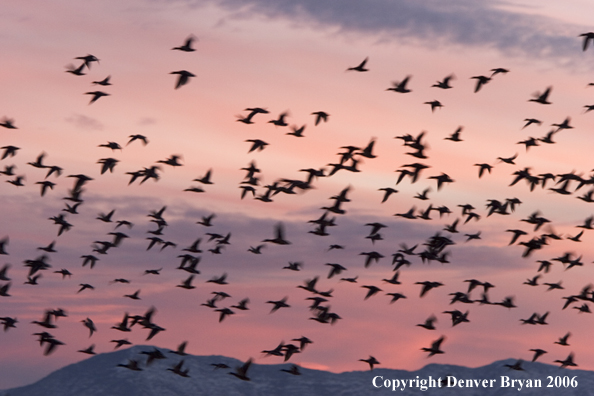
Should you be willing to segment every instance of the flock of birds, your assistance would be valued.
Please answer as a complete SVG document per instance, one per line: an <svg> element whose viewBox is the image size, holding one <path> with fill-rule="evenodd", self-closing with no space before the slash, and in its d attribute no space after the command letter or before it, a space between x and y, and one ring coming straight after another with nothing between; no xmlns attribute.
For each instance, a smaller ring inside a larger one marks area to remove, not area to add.
<svg viewBox="0 0 594 396"><path fill-rule="evenodd" d="M460 215L435 234L413 246L402 245L392 256L390 275L380 281L386 285L401 285L399 277L404 268L413 265L412 261L450 263L451 250L460 226L494 215L511 215L522 202L517 198L487 200L485 215L469 204L459 204ZM239 199L252 198L269 204L281 194L293 195L311 190L318 179L332 176L338 172L360 172L361 159L375 159L373 138L365 147L343 146L338 154L339 159L323 167L300 169L306 176L302 179L283 178L265 186L261 186L261 171L253 160L242 170L246 173L239 185ZM147 249L178 250L179 266L165 270L180 270L188 275L175 287L187 290L195 289L201 253L224 254L233 233L206 232L186 247L178 249L178 243L165 238L167 206L147 213L152 229L147 230ZM588 203L594 202L594 174L584 178L574 171L563 174L546 173L532 174L530 167L513 171L510 187L524 180L530 192L538 187L565 196L590 188L577 198ZM594 215L585 219L577 234L564 237L546 228L552 222L536 211L520 221L533 228L534 236L521 227L504 230L512 236L509 245L523 246L522 256L526 258L556 241L564 239L579 242L585 231L594 229ZM123 231L132 229L132 222L115 218L116 208L107 213L99 213L95 219L113 227L106 239L92 242L92 251L81 256L81 265L92 270L103 255L110 253L130 237ZM93 177L82 174L65 174L72 181L64 206L56 215L48 218L56 225L57 238L71 230ZM492 301L489 292L496 286L484 280L467 279L462 290L450 293L450 305L490 305L509 309L516 308L514 296L503 296L497 301ZM308 293L310 319L321 324L333 325L344 318L330 308L334 290L321 290L318 283L321 274L296 286ZM350 185L329 198L333 203L322 207L320 217L308 221L314 228L308 232L317 237L329 236L332 227L337 226L339 216L345 215L351 189ZM50 333L58 327L58 321L68 316L66 308L50 308L41 313L41 319L30 322L43 329L34 333L46 356L66 343ZM74 275L68 268L51 270L50 257L58 252L55 241L38 248L43 254L23 261L28 273L24 284L38 285L44 272L49 271L68 280ZM125 311L121 321L111 326L112 331L126 334L137 328L147 330L147 342L167 330L155 321L155 306L142 314L132 315ZM212 291L212 297L202 304L217 313L219 323L235 314L249 310L250 299L246 297L232 305L225 303L231 296L223 291ZM163 167L183 167L182 156L172 155L137 171L126 172L130 183L161 180ZM56 185L53 181L65 175L63 167L47 164L46 153L42 153L27 166L43 170L46 176L35 184L40 186L40 196L45 197ZM539 279L549 272L555 262L562 263L566 269L583 266L582 256L567 252L561 256L539 261L537 275L523 283L530 287L540 286ZM594 302L594 286L587 284L578 292L564 296L562 310L570 308L580 313L591 313L589 304ZM314 342L306 336L292 338L293 343L282 342L273 349L262 349L263 355L282 357L285 362ZM402 221L419 219L430 220L436 211L440 218L455 212L446 206L431 203L423 211L414 207L394 215ZM415 136L410 134L397 136L411 157L418 161L426 159L427 141L423 132ZM270 245L291 245L282 222L273 228L270 236L245 250L259 256ZM399 167L396 185L405 182L416 183L430 166L419 162L413 162ZM539 144L553 144L555 135L573 127L568 116L544 136L518 142L528 149ZM25 187L26 175L16 171L16 164L5 165L0 172L5 178L4 188ZM155 347L142 362L140 356L117 366L138 372L155 360L168 357ZM303 139L306 126L289 125L287 111L266 122L288 130L287 135ZM261 107L250 107L235 120L248 126L264 118L270 111ZM329 271L324 277L352 284L358 284L358 277L343 277L346 266L336 263L325 263ZM75 58L83 62L78 66L69 66L66 72L83 77L99 59L91 54ZM510 70L494 67L489 74L470 77L476 81L475 93ZM192 376L184 367L185 340L171 353L181 356L168 370L182 377ZM193 180L196 184L188 187L184 192L205 193L205 187L214 183L213 169L208 169L204 175ZM10 264L4 264L0 271L0 298L11 298ZM420 350L430 356L444 353L445 336L434 337ZM450 318L453 327L469 322L470 310L450 309L442 312ZM370 221L367 237L373 246L384 239L381 231L388 225ZM417 281L420 299L445 284L437 280ZM107 156L98 160L100 174L113 173L120 160ZM386 257L375 250L359 253L364 269ZM548 311L520 319L520 325L547 325ZM195 74L184 70L170 72L177 77L173 88L178 89L188 84ZM526 100L541 105L551 105L552 86ZM402 94L410 93L411 75L395 83L386 90ZM442 173L425 177L435 181L436 192L455 181L449 175ZM19 146L3 145L0 161L7 163L18 154ZM248 371L253 359L228 373L242 380L249 380ZM289 308L288 298L265 301L271 308L270 313ZM19 327L18 317L2 316L0 322L5 331ZM171 49L189 53L195 51L196 37L190 36L182 45ZM431 86L442 90L451 89L455 77L452 73ZM363 299L367 300L384 291L378 286L365 283ZM269 143L259 139L248 139L250 153L264 150ZM436 316L432 314L417 326L431 333L435 331ZM312 114L315 126L330 122L330 114L316 110ZM478 178L487 177L495 164L477 162ZM79 319L92 338L98 328L90 317ZM198 224L208 230L216 221L216 214L204 215ZM205 283L220 286L227 285L227 272L209 279ZM150 144L146 135L129 135L127 144ZM11 239L6 235L0 242L0 255L9 256ZM399 192L393 187L382 187L381 204ZM97 90L84 93L91 96L90 105L111 94ZM555 360L561 367L576 366L573 351L564 359ZM461 127L444 139L454 143L463 142ZM346 71L363 73L369 71L366 59ZM4 129L18 130L14 119L4 118L0 124ZM98 145L114 152L123 150L121 145L112 141ZM408 298L403 293L389 292L390 304ZM294 272L301 271L302 262L291 262L282 269ZM584 52L594 37L594 33L581 34ZM372 369L381 363L373 356L360 360ZM128 339L115 337L112 342L116 348L132 344ZM76 293L86 293L96 287L89 283L80 283ZM430 187L413 197L421 201L429 201ZM511 157L498 157L495 163L514 164L517 154ZM568 332L553 343L562 346L570 346ZM479 232L463 234L466 242L482 239ZM532 361L537 360L548 351L533 347ZM91 83L103 87L111 86L111 76ZM439 100L424 102L434 111L444 106ZM524 119L524 128L541 124L540 119ZM564 290L561 283L545 282L549 290ZM133 300L141 300L140 289L123 297ZM95 344L77 351L86 354L95 354ZM285 372L300 375L299 365L291 365ZM159 275L164 268L145 270L144 275ZM111 283L128 284L134 280L117 277ZM345 249L345 245L331 244L328 251ZM524 370L521 359L509 369ZM231 369L224 364L213 362L214 369ZM594 105L585 105L586 112L594 109ZM10 135L5 135L2 140L10 140Z"/></svg>

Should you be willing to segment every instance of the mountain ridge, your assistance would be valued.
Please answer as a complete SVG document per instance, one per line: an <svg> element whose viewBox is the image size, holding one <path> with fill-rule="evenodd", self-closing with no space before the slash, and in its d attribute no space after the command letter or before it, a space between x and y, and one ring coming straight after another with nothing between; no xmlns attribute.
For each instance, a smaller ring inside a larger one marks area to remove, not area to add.
<svg viewBox="0 0 594 396"><path fill-rule="evenodd" d="M376 367L372 370L335 373L315 369L299 368L301 375L293 375L280 371L290 369L292 363L276 364L252 364L246 374L252 381L243 381L229 374L244 363L236 359L218 355L204 356L187 355L179 356L166 349L159 349L167 358L154 360L150 365L146 365L147 355L141 352L153 351L155 347L137 345L127 349L94 355L88 359L63 367L31 385L0 391L0 396L26 396L42 394L46 396L95 395L129 396L208 395L313 395L337 395L388 394L416 395L420 392L428 394L498 395L516 394L529 395L535 394L594 395L594 372L576 369L565 369L539 362L522 364L524 371L513 370L503 365L516 363L516 359L506 359L476 368L470 368L456 365L431 363L416 371L411 371ZM117 366L128 363L130 359L139 360L140 372ZM170 371L183 359L182 371L188 369L187 379ZM439 387L439 380L448 377L452 387ZM216 369L212 364L224 363L231 368ZM575 379L575 386L571 386L571 379Z"/></svg>

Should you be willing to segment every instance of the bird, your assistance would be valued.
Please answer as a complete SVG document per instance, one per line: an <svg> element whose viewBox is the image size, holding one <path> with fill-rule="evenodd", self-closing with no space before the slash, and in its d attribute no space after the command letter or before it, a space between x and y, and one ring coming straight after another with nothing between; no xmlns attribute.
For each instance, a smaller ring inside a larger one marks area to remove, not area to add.
<svg viewBox="0 0 594 396"><path fill-rule="evenodd" d="M212 225L212 221L216 216L217 215L213 213L207 216L202 216L202 220L201 220L195 223L207 227L211 227Z"/></svg>
<svg viewBox="0 0 594 396"><path fill-rule="evenodd" d="M20 187L24 186L23 181L26 178L23 176L17 176L15 179L11 180L6 180L6 182L7 182L14 185L18 187Z"/></svg>
<svg viewBox="0 0 594 396"><path fill-rule="evenodd" d="M380 362L374 357L370 355L368 359L359 359L359 361L365 362L369 364L370 368L370 370L373 370L374 366L380 364Z"/></svg>
<svg viewBox="0 0 594 396"><path fill-rule="evenodd" d="M184 364L184 360L182 358L182 360L172 367L171 368L167 368L167 370L171 371L176 374L183 377L189 377L188 373L189 371L188 367L184 370L182 370L183 364Z"/></svg>
<svg viewBox="0 0 594 396"><path fill-rule="evenodd" d="M117 364L117 367L122 367L127 368L133 371L142 371L142 368L139 367L139 362L136 360L132 359L128 359L128 363L124 364Z"/></svg>
<svg viewBox="0 0 594 396"><path fill-rule="evenodd" d="M469 310L464 313L458 310L453 310L455 311L445 311L442 313L450 314L451 316L452 323L452 327L464 322L469 322L468 318Z"/></svg>
<svg viewBox="0 0 594 396"><path fill-rule="evenodd" d="M527 123L521 128L523 129L529 126L530 125L535 124L540 125L543 123L539 120L534 118L528 118L524 120Z"/></svg>
<svg viewBox="0 0 594 396"><path fill-rule="evenodd" d="M507 158L501 157L496 158L499 160L499 161L514 165L516 165L515 164L514 160L517 158L518 154L516 153L514 156L510 157L505 157Z"/></svg>
<svg viewBox="0 0 594 396"><path fill-rule="evenodd" d="M7 276L7 272L10 267L10 264L6 264L1 268L0 269L0 280L5 281L9 281L12 279ZM0 249L2 249L3 249L1 243L0 244ZM4 254L6 254L5 252ZM1 251L3 250L0 250Z"/></svg>
<svg viewBox="0 0 594 396"><path fill-rule="evenodd" d="M251 246L250 247L249 249L248 247L248 251L255 254L262 254L261 249L265 247L265 245L259 245L255 247Z"/></svg>
<svg viewBox="0 0 594 396"><path fill-rule="evenodd" d="M97 163L102 165L101 170L101 174L103 174L109 170L112 174L116 164L120 161L114 158L103 158L99 160L98 159Z"/></svg>
<svg viewBox="0 0 594 396"><path fill-rule="evenodd" d="M212 172L212 168L210 169L208 169L204 176L193 180L194 181L204 184L210 185L214 183L211 180Z"/></svg>
<svg viewBox="0 0 594 396"><path fill-rule="evenodd" d="M552 89L552 87L547 87L543 93L538 92L533 95L535 97L532 99L527 100L533 102L534 102L542 104L546 104L547 105L552 103L548 101L548 96L549 96Z"/></svg>
<svg viewBox="0 0 594 396"><path fill-rule="evenodd" d="M86 65L84 63L79 66L80 67L76 67L73 65L67 65L66 68L68 70L64 71L74 75L81 76L86 75L86 73L83 73L83 71Z"/></svg>
<svg viewBox="0 0 594 396"><path fill-rule="evenodd" d="M109 148L113 151L118 150L122 150L122 147L116 142L107 142L107 143L99 145L98 146L98 147L102 147Z"/></svg>
<svg viewBox="0 0 594 396"><path fill-rule="evenodd" d="M85 349L79 350L77 352L83 353L91 355L95 355L96 354L95 350L94 352L95 344L92 344L92 345Z"/></svg>
<svg viewBox="0 0 594 396"><path fill-rule="evenodd" d="M561 366L559 367L564 368L570 366L575 367L579 366L575 363L574 362L574 354L572 353L570 353L566 359L562 360L557 360L553 361L556 363L560 363Z"/></svg>
<svg viewBox="0 0 594 396"><path fill-rule="evenodd" d="M431 87L435 87L443 89L449 89L453 87L450 85L450 81L456 78L452 75L454 74L446 76L443 80L439 81L438 81Z"/></svg>
<svg viewBox="0 0 594 396"><path fill-rule="evenodd" d="M93 81L92 84L95 85L107 86L112 85L110 82L110 80L111 76L108 76L102 80L97 81Z"/></svg>
<svg viewBox="0 0 594 396"><path fill-rule="evenodd" d="M281 245L287 245L291 244L291 242L285 239L284 236L284 228L282 223L278 223L275 227L274 229L275 237L262 240L262 242L267 242L276 244Z"/></svg>
<svg viewBox="0 0 594 396"><path fill-rule="evenodd" d="M541 275L537 275L532 278L527 279L523 284L525 284L531 286L538 286L537 280L541 277Z"/></svg>
<svg viewBox="0 0 594 396"><path fill-rule="evenodd" d="M320 122L324 122L324 123L328 121L329 114L323 111L317 111L310 114L316 116L314 124L316 127ZM293 134L297 132L295 130Z"/></svg>
<svg viewBox="0 0 594 396"><path fill-rule="evenodd" d="M333 263L328 263L324 264L331 267L331 268L329 273L327 277L329 279L336 275L338 275L342 273L343 271L347 270L347 268L339 264Z"/></svg>
<svg viewBox="0 0 594 396"><path fill-rule="evenodd" d="M297 341L300 343L299 348L302 352L308 344L312 344L313 342L308 338L304 336L301 337L296 339L292 339L291 341Z"/></svg>
<svg viewBox="0 0 594 396"><path fill-rule="evenodd" d="M42 197L44 196L48 188L52 190L53 190L53 188L56 184L52 182L48 181L41 181L35 183L41 185L41 191L40 193Z"/></svg>
<svg viewBox="0 0 594 396"><path fill-rule="evenodd" d="M126 297L135 300L140 300L139 293L140 293L140 289L139 289L134 292L135 293L125 295L122 297Z"/></svg>
<svg viewBox="0 0 594 396"><path fill-rule="evenodd" d="M77 293L83 292L82 291L87 289L94 290L94 287L92 285L85 283L84 284L80 284L80 288Z"/></svg>
<svg viewBox="0 0 594 396"><path fill-rule="evenodd" d="M90 104L94 103L95 102L100 98L106 96L107 96L111 95L102 91L93 91L91 92L87 92L84 94L91 95L92 95L92 97L89 103Z"/></svg>
<svg viewBox="0 0 594 396"><path fill-rule="evenodd" d="M58 271L54 271L54 273L58 273L62 275L62 279L65 279L67 276L70 277L72 276L72 273L66 269L62 269Z"/></svg>
<svg viewBox="0 0 594 396"><path fill-rule="evenodd" d="M283 299L276 301L267 301L266 303L272 304L273 306L270 312L270 313L274 313L275 312L279 309L282 308L287 308L291 306L285 303L287 302L288 297L284 297Z"/></svg>
<svg viewBox="0 0 594 396"><path fill-rule="evenodd" d="M392 87L386 89L386 90L401 93L407 93L412 92L411 90L406 87L411 77L412 76L406 76L403 80L399 82L395 81L392 82Z"/></svg>
<svg viewBox="0 0 594 396"><path fill-rule="evenodd" d="M98 217L96 219L100 220L104 222L112 222L111 218L115 212L115 209L106 214L102 213L99 213Z"/></svg>
<svg viewBox="0 0 594 396"><path fill-rule="evenodd" d="M505 364L503 365L506 367L507 367L512 370L519 371L524 371L524 369L522 366L523 361L522 360L517 360L513 365Z"/></svg>
<svg viewBox="0 0 594 396"><path fill-rule="evenodd" d="M45 158L46 154L45 152L42 152L36 159L34 162L27 162L27 164L32 166L36 168L43 168L47 167L43 164L43 159Z"/></svg>
<svg viewBox="0 0 594 396"><path fill-rule="evenodd" d="M437 176L432 176L428 178L437 180L437 190L439 191L445 182L446 183L450 183L454 182L454 180L450 178L447 174L443 173L442 174Z"/></svg>
<svg viewBox="0 0 594 396"><path fill-rule="evenodd" d="M515 243L519 237L523 235L527 235L527 233L525 231L517 229L509 229L505 231L508 232L512 232L513 234L513 235L512 239L508 245L511 245Z"/></svg>
<svg viewBox="0 0 594 396"><path fill-rule="evenodd" d="M222 322L225 318L226 317L231 315L235 313L235 312L228 308L223 308L221 309L215 309L215 311L220 312L219 321L219 323Z"/></svg>
<svg viewBox="0 0 594 396"><path fill-rule="evenodd" d="M564 335L564 336L559 338L559 340L554 342L556 344L558 344L564 346L569 346L568 342L567 342L569 337L571 336L571 333L569 332Z"/></svg>
<svg viewBox="0 0 594 396"><path fill-rule="evenodd" d="M247 305L250 301L249 298L245 298L241 300L240 300L238 304L230 306L230 308L233 308L238 309L243 311L248 310Z"/></svg>
<svg viewBox="0 0 594 396"><path fill-rule="evenodd" d="M442 104L441 102L437 100L433 100L433 101L424 102L424 104L429 104L433 113L436 108L440 108L444 106Z"/></svg>
<svg viewBox="0 0 594 396"><path fill-rule="evenodd" d="M125 313L123 318L121 322L117 323L115 324L117 325L110 327L113 329L118 330L124 332L130 332L131 330L130 326L128 325L128 321L130 318L128 314L129 313Z"/></svg>
<svg viewBox="0 0 594 396"><path fill-rule="evenodd" d="M366 256L365 263L364 265L366 269L373 262L379 262L380 259L384 257L381 253L374 251L370 252L363 252L359 254L362 255Z"/></svg>
<svg viewBox="0 0 594 396"><path fill-rule="evenodd" d="M288 269L294 271L300 271L302 264L301 262L289 262L288 266L283 267L283 269Z"/></svg>
<svg viewBox="0 0 594 396"><path fill-rule="evenodd" d="M268 145L268 143L259 139L249 139L245 141L248 142L252 143L252 144L248 152L248 153L252 152L256 150L261 151Z"/></svg>
<svg viewBox="0 0 594 396"><path fill-rule="evenodd" d="M288 374L297 375L301 375L301 373L298 365L292 364L289 369L282 369L279 371L290 373Z"/></svg>
<svg viewBox="0 0 594 396"><path fill-rule="evenodd" d="M365 68L368 60L368 57L366 57L360 64L354 67L350 67L346 70L349 71L365 72L369 71L369 70Z"/></svg>
<svg viewBox="0 0 594 396"><path fill-rule="evenodd" d="M166 165L169 165L173 167L178 167L183 165L179 162L181 158L181 156L179 155L171 155L170 157L164 160L159 160L155 162L160 163L162 163Z"/></svg>
<svg viewBox="0 0 594 396"><path fill-rule="evenodd" d="M4 150L4 151L0 160L4 160L6 158L15 156L18 150L20 150L20 148L15 146L9 145L7 146L0 147L0 149ZM0 125L5 126L1 124L0 122L0 124Z"/></svg>
<svg viewBox="0 0 594 396"><path fill-rule="evenodd" d="M294 126L291 126L291 132L286 133L287 135L291 135L297 137L304 137L303 133L305 129L306 125L302 125L302 126L298 128L296 125L292 125Z"/></svg>
<svg viewBox="0 0 594 396"><path fill-rule="evenodd" d="M222 273L224 274L216 278L216 276L205 282L209 283L213 283L221 285L225 285L229 283L226 282L227 274L228 273Z"/></svg>
<svg viewBox="0 0 594 396"><path fill-rule="evenodd" d="M495 68L490 70L492 73L491 77L492 77L497 74L505 74L509 72L509 70L504 68Z"/></svg>
<svg viewBox="0 0 594 396"><path fill-rule="evenodd" d="M398 213L393 216L397 216L409 219L416 219L417 217L414 213L416 209L414 206L406 212L404 213Z"/></svg>
<svg viewBox="0 0 594 396"><path fill-rule="evenodd" d="M96 330L97 332L97 330L94 323L91 319L87 317L87 318L81 321L84 325L86 327L89 329L90 333L89 337L91 337Z"/></svg>
<svg viewBox="0 0 594 396"><path fill-rule="evenodd" d="M364 299L365 300L366 300L370 297L376 294L380 291L382 291L383 290L375 286L369 285L365 285L360 287L365 288L369 289Z"/></svg>
<svg viewBox="0 0 594 396"><path fill-rule="evenodd" d="M274 119L267 122L270 123L271 123L276 126L288 126L288 125L285 120L286 117L290 115L289 114L287 111L280 113L277 119Z"/></svg>
<svg viewBox="0 0 594 396"><path fill-rule="evenodd" d="M192 47L192 43L198 39L194 36L192 35L187 38L182 46L173 47L172 50L177 50L185 52L192 52L196 50Z"/></svg>
<svg viewBox="0 0 594 396"><path fill-rule="evenodd" d="M137 140L139 140L144 144L142 145L146 145L148 144L148 140L146 137L146 136L139 134L132 134L134 135L129 135L129 139L130 138L127 144L125 145L127 145Z"/></svg>
<svg viewBox="0 0 594 396"><path fill-rule="evenodd" d="M421 290L420 297L421 297L425 296L427 292L434 288L439 287L444 285L440 282L425 281L421 282L415 282L415 284L419 284L423 286Z"/></svg>
<svg viewBox="0 0 594 396"><path fill-rule="evenodd" d="M482 87L484 85L491 81L491 77L484 76L480 75L482 76L474 76L470 78L478 80L476 82L476 83L474 91L475 93L479 91Z"/></svg>
<svg viewBox="0 0 594 396"><path fill-rule="evenodd" d="M92 62L96 62L99 63L99 59L95 56L90 54L87 54L87 55L79 57L74 58L74 59L81 60L83 61L83 65L90 69L91 64Z"/></svg>
<svg viewBox="0 0 594 396"><path fill-rule="evenodd" d="M179 76L176 83L175 88L176 89L180 88L188 83L190 78L192 77L196 77L197 76L188 71L184 70L181 70L172 72L168 73L170 74L176 74Z"/></svg>
<svg viewBox="0 0 594 396"><path fill-rule="evenodd" d="M235 376L235 377L245 381L250 381L250 377L247 377L247 372L253 361L250 357L242 366L240 366L235 368L235 372L231 372L228 374Z"/></svg>
<svg viewBox="0 0 594 396"><path fill-rule="evenodd" d="M528 351L534 352L534 353L533 357L531 361L534 362L541 356L546 353L547 353L547 351L540 349L531 349Z"/></svg>
<svg viewBox="0 0 594 396"><path fill-rule="evenodd" d="M173 353L182 356L186 356L187 354L185 351L186 346L187 348L187 341L185 341L178 345L175 351L170 351L170 353Z"/></svg>
<svg viewBox="0 0 594 396"><path fill-rule="evenodd" d="M381 203L382 203L386 202L391 195L398 192L399 191L390 187L384 187L386 188L381 188L377 190L380 191L384 191L384 194Z"/></svg>
<svg viewBox="0 0 594 396"><path fill-rule="evenodd" d="M456 142L460 142L464 140L460 139L460 134L463 129L462 125L461 127L460 125L451 135L443 139L446 140L450 140Z"/></svg>
<svg viewBox="0 0 594 396"><path fill-rule="evenodd" d="M50 334L46 332L42 332L44 333L34 333L34 335L39 335L40 339L39 340L40 344L47 343L46 349L44 351L44 356L47 356L51 354L55 349L58 345L64 345L66 344L56 339Z"/></svg>
<svg viewBox="0 0 594 396"><path fill-rule="evenodd" d="M435 330L435 328L434 324L437 320L437 318L433 315L430 316L430 317L426 319L424 323L415 325L421 327L422 327L428 330Z"/></svg>
<svg viewBox="0 0 594 396"><path fill-rule="evenodd" d="M35 324L48 329L53 329L57 327L53 322L52 317L56 318L55 317L49 309L44 312L44 316L42 321L33 321L30 323Z"/></svg>
<svg viewBox="0 0 594 396"><path fill-rule="evenodd" d="M445 336L441 336L440 338L432 342L431 347L427 348L426 347L422 348L421 349L421 350L429 353L428 357L434 356L436 354L442 354L445 352L440 349L441 347L442 342L445 340Z"/></svg>
<svg viewBox="0 0 594 396"><path fill-rule="evenodd" d="M573 126L570 125L571 118L570 117L566 117L563 122L562 122L558 124L551 124L551 126L556 126L557 128L557 130L555 132L555 133L563 129L573 129Z"/></svg>
<svg viewBox="0 0 594 396"><path fill-rule="evenodd" d="M589 45L590 41L593 41L594 43L594 32L586 32L588 33L583 33L579 35L579 37L583 37L582 47L583 51L586 51Z"/></svg>

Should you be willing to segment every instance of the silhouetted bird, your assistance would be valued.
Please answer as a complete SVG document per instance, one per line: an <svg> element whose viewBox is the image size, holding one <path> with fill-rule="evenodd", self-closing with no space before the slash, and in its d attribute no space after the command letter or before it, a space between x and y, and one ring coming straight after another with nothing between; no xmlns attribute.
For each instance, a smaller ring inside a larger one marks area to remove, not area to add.
<svg viewBox="0 0 594 396"><path fill-rule="evenodd" d="M185 52L192 52L196 50L192 47L192 43L196 40L197 40L195 36L192 35L187 38L182 46L174 47L173 46L172 50L179 50Z"/></svg>
<svg viewBox="0 0 594 396"><path fill-rule="evenodd" d="M347 71L351 71L364 72L370 71L369 70L365 68L366 64L368 60L368 57L367 57L357 66L348 68Z"/></svg>
<svg viewBox="0 0 594 396"><path fill-rule="evenodd" d="M190 77L196 77L194 74L185 70L179 70L181 71L176 71L169 73L172 74L176 74L179 76L176 83L175 88L176 89L180 88L181 86L186 85L189 81Z"/></svg>

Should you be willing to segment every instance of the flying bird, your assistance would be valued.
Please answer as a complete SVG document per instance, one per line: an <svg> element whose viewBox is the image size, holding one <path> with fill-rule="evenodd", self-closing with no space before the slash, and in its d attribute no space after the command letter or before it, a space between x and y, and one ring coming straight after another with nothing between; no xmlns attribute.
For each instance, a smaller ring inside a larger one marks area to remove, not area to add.
<svg viewBox="0 0 594 396"><path fill-rule="evenodd" d="M112 85L110 82L110 80L111 76L108 76L102 80L98 81L93 81L92 84L95 85L107 86Z"/></svg>
<svg viewBox="0 0 594 396"><path fill-rule="evenodd" d="M395 81L392 82L392 87L385 89L388 91L392 91L400 93L407 93L412 92L411 90L406 87L411 77L412 76L406 76L403 80L399 82Z"/></svg>
<svg viewBox="0 0 594 396"><path fill-rule="evenodd" d="M89 104L91 104L95 102L100 98L105 96L109 96L110 94L100 91L93 91L91 92L86 92L85 94L94 96L90 100Z"/></svg>
<svg viewBox="0 0 594 396"><path fill-rule="evenodd" d="M583 41L582 46L583 51L586 51L591 41L594 42L594 32L586 32L588 33L583 33L579 35L579 37L583 37Z"/></svg>
<svg viewBox="0 0 594 396"><path fill-rule="evenodd" d="M445 352L440 349L441 347L442 342L445 340L445 336L441 336L440 338L432 342L431 347L427 348L426 347L422 348L421 349L421 350L429 353L428 357L434 356L436 354L442 354Z"/></svg>
<svg viewBox="0 0 594 396"><path fill-rule="evenodd" d="M546 104L547 105L552 103L548 101L548 96L549 96L552 89L552 87L548 87L543 93L538 92L533 95L535 97L532 99L527 100L533 102L534 102L542 104Z"/></svg>
<svg viewBox="0 0 594 396"><path fill-rule="evenodd" d="M181 88L179 87L186 85L191 77L197 77L194 74L185 70L182 70L178 71L171 72L168 74L177 74L178 78L175 87L175 89Z"/></svg>
<svg viewBox="0 0 594 396"><path fill-rule="evenodd" d="M15 126L14 125L14 120L6 117L4 117L1 119L0 126L1 126L8 129L19 129ZM5 154L2 159L4 159L6 155L6 152Z"/></svg>
<svg viewBox="0 0 594 396"><path fill-rule="evenodd" d="M317 126L320 122L324 122L324 123L328 121L329 114L323 111L317 111L310 114L317 116L316 117L314 125Z"/></svg>
<svg viewBox="0 0 594 396"><path fill-rule="evenodd" d="M275 236L274 238L261 240L263 241L261 242L267 242L282 245L287 245L291 244L291 242L285 239L284 236L284 228L282 223L278 223L274 228Z"/></svg>
<svg viewBox="0 0 594 396"><path fill-rule="evenodd" d="M369 364L370 368L370 370L373 370L374 366L380 364L380 362L374 357L370 355L371 356L367 359L359 359L359 361L365 362Z"/></svg>
<svg viewBox="0 0 594 396"><path fill-rule="evenodd" d="M444 106L442 104L441 102L437 100L432 100L434 101L424 102L424 104L429 104L433 113L436 108L440 108Z"/></svg>
<svg viewBox="0 0 594 396"><path fill-rule="evenodd" d="M435 87L443 89L449 89L453 87L450 85L450 81L456 78L452 75L454 74L446 76L443 80L439 81L438 81L431 87Z"/></svg>
<svg viewBox="0 0 594 396"><path fill-rule="evenodd" d="M192 35L187 38L182 46L173 47L172 50L177 50L185 52L192 52L196 50L192 47L193 42L198 39L194 36Z"/></svg>
<svg viewBox="0 0 594 396"><path fill-rule="evenodd" d="M470 78L478 80L476 82L476 83L474 91L475 93L479 91L482 87L484 85L491 81L491 77L481 76L475 76Z"/></svg>
<svg viewBox="0 0 594 396"><path fill-rule="evenodd" d="M346 70L349 71L365 72L369 71L369 70L365 68L366 64L368 60L368 57L366 57L358 66L352 67L350 67Z"/></svg>

